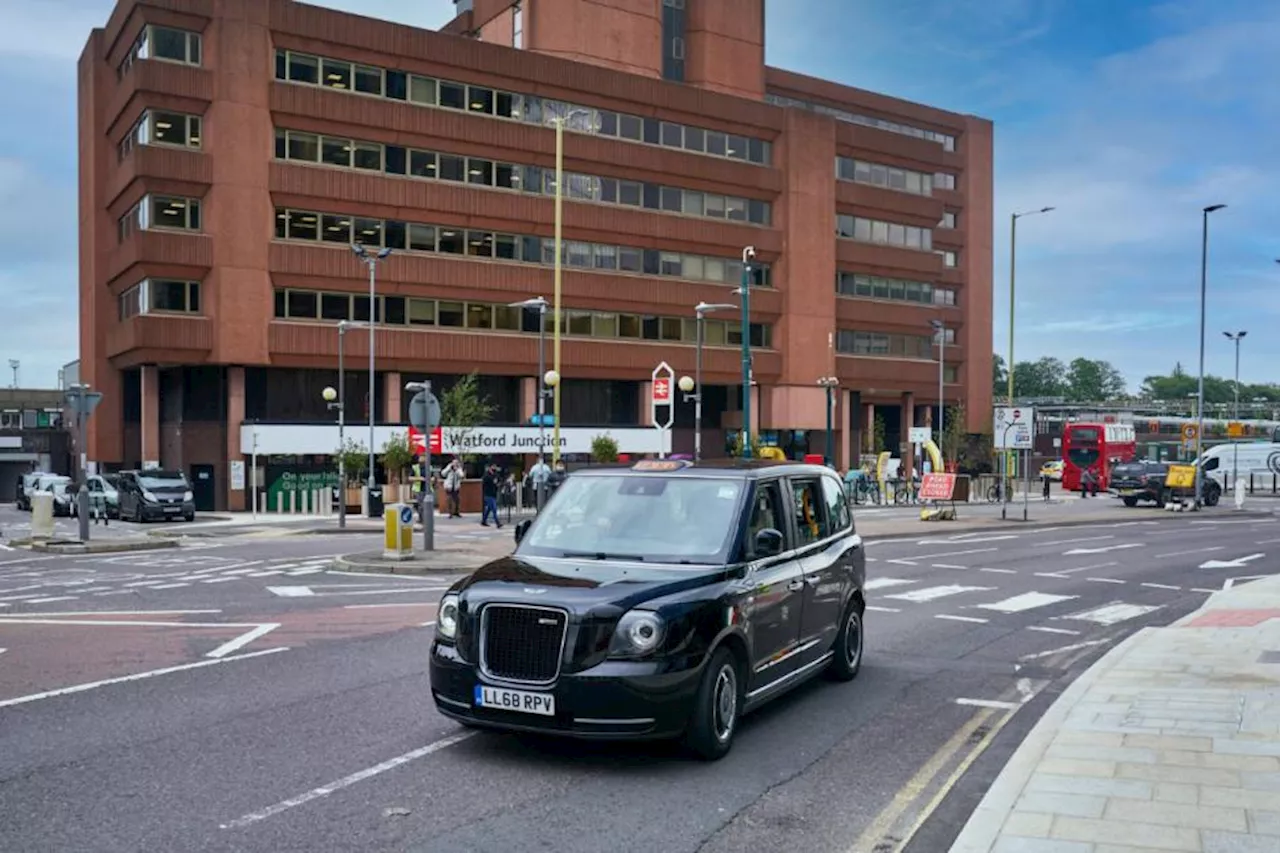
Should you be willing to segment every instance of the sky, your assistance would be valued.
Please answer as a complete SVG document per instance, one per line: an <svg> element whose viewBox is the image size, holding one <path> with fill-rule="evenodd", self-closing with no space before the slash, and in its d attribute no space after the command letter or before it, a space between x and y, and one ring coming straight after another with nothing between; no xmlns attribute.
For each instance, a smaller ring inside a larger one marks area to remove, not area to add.
<svg viewBox="0 0 1280 853"><path fill-rule="evenodd" d="M1247 382L1280 381L1280 192L1280 171L1274 167L1280 128L1280 3L1247 0L769 0L766 58L773 65L995 121L995 352L1008 356L1009 214L1053 205L1053 212L1019 221L1015 353L1019 361L1045 356L1107 359L1122 371L1133 389L1150 373L1168 373L1177 361L1193 373L1198 363L1201 208L1211 204L1229 205L1211 216L1206 330L1206 370L1231 376L1235 350L1221 332L1245 330L1240 377ZM23 387L53 386L58 368L78 357L75 63L91 29L107 22L112 0L0 0L0 114L12 117L0 129L0 358L19 360ZM451 17L452 0L319 0L316 4L435 29ZM31 222L47 223L38 235L25 230ZM0 362L0 385L13 378Z"/></svg>

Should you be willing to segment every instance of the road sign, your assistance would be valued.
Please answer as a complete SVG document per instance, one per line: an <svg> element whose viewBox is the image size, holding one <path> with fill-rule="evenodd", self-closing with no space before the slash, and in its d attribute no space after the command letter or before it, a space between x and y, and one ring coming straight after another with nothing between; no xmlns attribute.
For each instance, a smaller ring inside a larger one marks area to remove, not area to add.
<svg viewBox="0 0 1280 853"><path fill-rule="evenodd" d="M409 427L409 441L411 450L415 453L421 455L429 451L431 455L442 455L442 428L438 426L430 430L428 448L428 440L422 431L414 427Z"/></svg>
<svg viewBox="0 0 1280 853"><path fill-rule="evenodd" d="M429 389L416 393L410 402L409 411L410 423L415 427L422 430L433 429L441 425L441 407L438 399Z"/></svg>
<svg viewBox="0 0 1280 853"><path fill-rule="evenodd" d="M675 377L674 371L664 360L652 371L651 394L651 417L654 427L659 430L669 430L674 421L673 389ZM660 420L658 408L666 408L665 419Z"/></svg>
<svg viewBox="0 0 1280 853"><path fill-rule="evenodd" d="M910 444L924 444L932 439L932 431L931 427L912 427L908 429L909 436L908 440Z"/></svg>
<svg viewBox="0 0 1280 853"><path fill-rule="evenodd" d="M1244 426L1243 422L1233 421L1227 424L1227 431L1228 437L1235 438L1244 437Z"/></svg>
<svg viewBox="0 0 1280 853"><path fill-rule="evenodd" d="M1033 450L1034 425L1034 407L1023 407L996 407L994 415L994 448L1000 450Z"/></svg>
<svg viewBox="0 0 1280 853"><path fill-rule="evenodd" d="M1194 441L1198 435L1198 428L1197 424L1191 423L1187 423L1182 426L1181 431L1182 437L1186 442Z"/></svg>
<svg viewBox="0 0 1280 853"><path fill-rule="evenodd" d="M923 476L919 496L919 500L934 501L948 501L952 500L957 475L946 473L930 473Z"/></svg>
<svg viewBox="0 0 1280 853"><path fill-rule="evenodd" d="M64 400L69 408L86 418L91 415L102 399L102 392L84 391L78 388L73 388L64 392Z"/></svg>
<svg viewBox="0 0 1280 853"><path fill-rule="evenodd" d="M1194 489L1196 469L1195 465L1170 465L1167 471L1165 486L1172 489Z"/></svg>

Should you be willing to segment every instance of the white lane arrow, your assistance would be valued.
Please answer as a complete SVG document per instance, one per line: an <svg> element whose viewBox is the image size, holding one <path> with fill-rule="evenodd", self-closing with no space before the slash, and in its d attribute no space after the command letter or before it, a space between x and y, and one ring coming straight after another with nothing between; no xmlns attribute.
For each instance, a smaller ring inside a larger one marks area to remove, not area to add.
<svg viewBox="0 0 1280 853"><path fill-rule="evenodd" d="M1228 561L1218 560L1210 560L1201 564L1199 568L1204 569L1235 568L1243 568L1248 563L1266 556L1262 553L1258 553Z"/></svg>
<svg viewBox="0 0 1280 853"><path fill-rule="evenodd" d="M374 595L426 592L443 592L448 586L432 585L430 586L406 586L386 587L371 589L347 589L340 591L325 591L332 587L322 586L315 588L307 586L268 586L267 590L277 596L284 597L331 596ZM345 585L334 585L340 587Z"/></svg>
<svg viewBox="0 0 1280 853"><path fill-rule="evenodd" d="M1096 548L1079 548L1070 550L1064 553L1064 556L1098 554L1123 549L1145 547L1144 543L1126 543Z"/></svg>
<svg viewBox="0 0 1280 853"><path fill-rule="evenodd" d="M315 595L311 588L306 586L267 586L268 591L280 597L302 597Z"/></svg>

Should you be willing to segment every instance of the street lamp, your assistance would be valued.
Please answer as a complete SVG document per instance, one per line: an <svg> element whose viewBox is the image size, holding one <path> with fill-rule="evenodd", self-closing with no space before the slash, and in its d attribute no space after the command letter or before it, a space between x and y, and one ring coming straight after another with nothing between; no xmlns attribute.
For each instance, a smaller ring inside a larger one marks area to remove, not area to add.
<svg viewBox="0 0 1280 853"><path fill-rule="evenodd" d="M553 369L558 381L561 370L562 307L561 302L562 287L563 232L563 138L565 121L579 114L590 117L592 111L578 107L552 119L555 129L555 184L554 207L554 279L553 306L554 316ZM552 386L553 400L553 464L558 463L560 458L560 422L561 393L558 382Z"/></svg>
<svg viewBox="0 0 1280 853"><path fill-rule="evenodd" d="M1207 262L1209 214L1225 208L1226 204L1215 204L1202 208L1202 228L1200 300L1199 367L1197 398L1198 404L1196 448L1196 458L1194 508L1198 509L1201 505L1201 493L1203 481L1202 466L1200 462L1203 446L1203 419L1204 397L1206 302L1207 288Z"/></svg>
<svg viewBox="0 0 1280 853"><path fill-rule="evenodd" d="M1234 342L1235 348L1234 400L1233 409L1233 419L1239 421L1240 414L1239 409L1240 398L1239 400L1240 387L1239 380L1240 358L1240 342L1248 333L1243 330L1235 333L1223 332L1224 337ZM1232 479L1233 485L1238 479L1238 442L1233 442L1233 475Z"/></svg>
<svg viewBox="0 0 1280 853"><path fill-rule="evenodd" d="M939 400L938 407L939 411L937 441L941 447L945 418L944 373L945 335L946 329L944 321L937 319L931 321L931 326L936 332L938 343L938 386Z"/></svg>
<svg viewBox="0 0 1280 853"><path fill-rule="evenodd" d="M826 444L825 461L828 466L833 465L834 457L833 428L833 413L834 391L839 385L838 377L831 376L819 378L816 383L825 389L826 393Z"/></svg>
<svg viewBox="0 0 1280 853"><path fill-rule="evenodd" d="M540 296L512 304L511 307L518 307L526 309L537 309L539 317L537 412L539 432L539 465L545 465L545 403L547 394L545 356L545 334L546 330L545 317L549 302L544 298ZM540 469L541 476L536 481L536 506L539 512L544 505L546 481L545 471Z"/></svg>
<svg viewBox="0 0 1280 853"><path fill-rule="evenodd" d="M1014 404L1015 353L1016 283L1016 255L1017 223L1020 218L1047 213L1056 209L1051 206L1047 206L1040 209L1011 214L1010 270L1009 275L1009 346L1007 392L1007 405L1011 408ZM1003 455L1002 489L1009 476L1011 455L1007 450ZM1007 500L1002 505L1002 519L1007 517Z"/></svg>
<svg viewBox="0 0 1280 853"><path fill-rule="evenodd" d="M737 306L726 303L712 303L701 302L695 307L696 325L695 377L682 376L677 383L684 396L685 402L692 401L695 405L695 440L694 459L698 462L701 458L701 436L703 395L702 390L702 371L703 349L705 337L704 327L706 314L718 310L732 309Z"/></svg>
<svg viewBox="0 0 1280 853"><path fill-rule="evenodd" d="M351 246L352 251L359 260L367 265L369 276L369 382L368 396L369 404L369 439L368 476L367 480L369 517L377 517L373 510L372 493L376 486L375 475L375 420L376 408L375 385L375 338L377 319L375 302L376 284L376 270L379 263L387 258L392 252L391 247L385 247L372 254L361 244L356 243Z"/></svg>
<svg viewBox="0 0 1280 853"><path fill-rule="evenodd" d="M346 497L345 493L346 481L345 456L345 428L344 397L343 392L328 386L322 390L322 398L326 401L328 409L337 411L338 434L338 471L339 475L338 496L339 511L338 524L340 529L346 527ZM340 388L344 385L341 354L344 331L340 324L339 331L339 364L339 384Z"/></svg>
<svg viewBox="0 0 1280 853"><path fill-rule="evenodd" d="M750 346L750 325L749 321L751 261L757 256L754 246L746 246L742 252L742 272L740 290L741 303L742 412L743 418L741 448L742 459L751 458L750 436L751 426L750 414L751 404L751 378L752 374Z"/></svg>

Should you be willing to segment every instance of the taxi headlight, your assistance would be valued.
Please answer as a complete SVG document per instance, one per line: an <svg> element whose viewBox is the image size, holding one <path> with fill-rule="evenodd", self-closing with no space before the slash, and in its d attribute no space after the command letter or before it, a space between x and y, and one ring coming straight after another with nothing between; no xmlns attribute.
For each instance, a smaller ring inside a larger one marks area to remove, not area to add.
<svg viewBox="0 0 1280 853"><path fill-rule="evenodd" d="M625 614L619 622L615 630L610 647L610 655L618 657L633 657L642 656L655 650L661 643L665 635L666 625L663 619L655 612L642 610L632 610Z"/></svg>
<svg viewBox="0 0 1280 853"><path fill-rule="evenodd" d="M459 600L457 594L448 594L442 598L438 611L436 626L438 637L452 642L457 636L459 609Z"/></svg>

